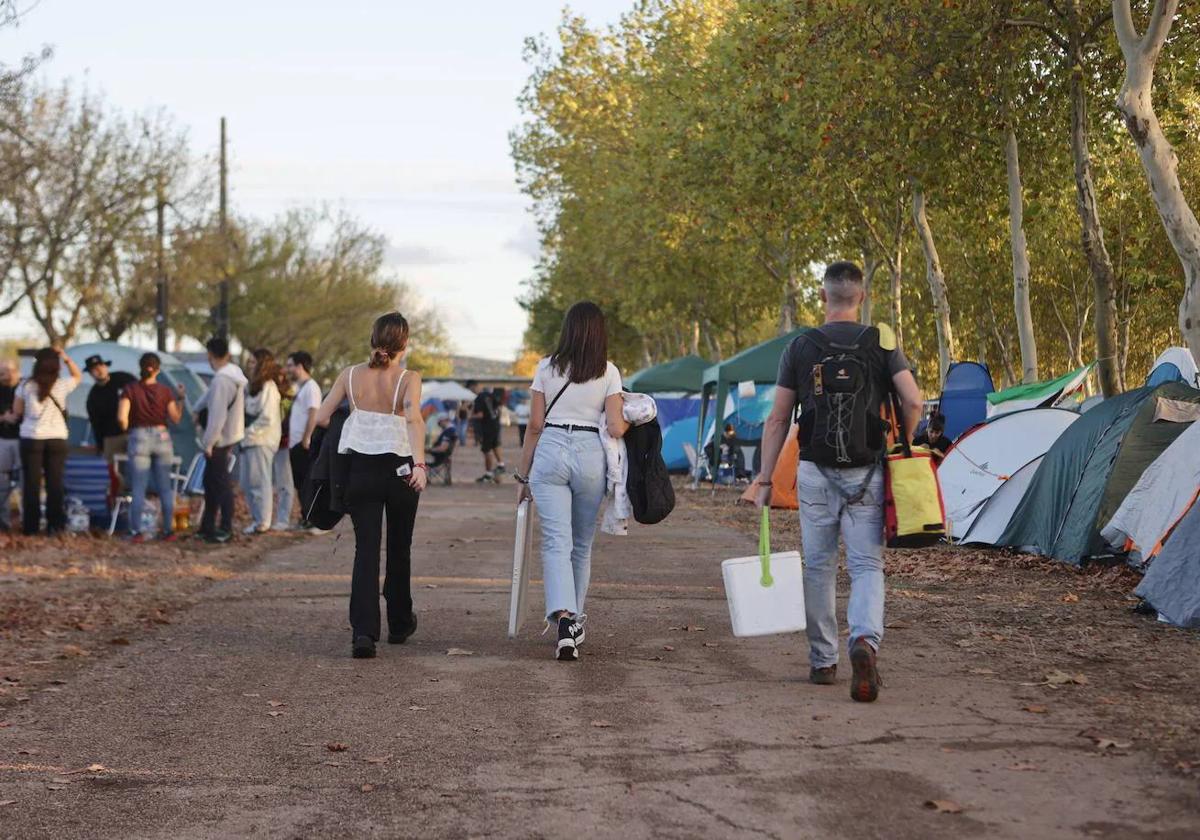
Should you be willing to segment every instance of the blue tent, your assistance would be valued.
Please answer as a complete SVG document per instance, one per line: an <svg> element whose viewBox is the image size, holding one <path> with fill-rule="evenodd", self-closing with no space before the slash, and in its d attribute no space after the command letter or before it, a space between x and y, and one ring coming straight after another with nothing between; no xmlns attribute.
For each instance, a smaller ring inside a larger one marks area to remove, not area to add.
<svg viewBox="0 0 1200 840"><path fill-rule="evenodd" d="M1144 599L1160 613L1160 617L1177 626L1200 629L1200 554L1194 549L1200 540L1200 504L1195 504L1176 526L1161 552L1152 562L1143 579L1135 590L1135 594Z"/></svg>
<svg viewBox="0 0 1200 840"><path fill-rule="evenodd" d="M963 432L987 419L987 395L995 390L991 376L986 365L975 362L952 363L948 371L940 400L939 409L946 419L945 435L955 441Z"/></svg>
<svg viewBox="0 0 1200 840"><path fill-rule="evenodd" d="M698 436L699 416L694 415L677 421L664 428L663 434L662 453L668 469L672 471L682 471L686 472L689 468L689 462L684 449L685 443L694 447ZM712 425L711 419L705 432L711 433Z"/></svg>

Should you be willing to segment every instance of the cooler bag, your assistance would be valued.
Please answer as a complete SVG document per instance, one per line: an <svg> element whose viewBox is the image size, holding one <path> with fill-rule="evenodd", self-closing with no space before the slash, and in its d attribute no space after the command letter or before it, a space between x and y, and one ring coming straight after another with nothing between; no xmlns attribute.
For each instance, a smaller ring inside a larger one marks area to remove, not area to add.
<svg viewBox="0 0 1200 840"><path fill-rule="evenodd" d="M760 528L759 555L729 559L722 562L722 572L734 636L744 637L788 633L804 630L806 626L801 554L796 551L772 553L770 549L769 509L763 508Z"/></svg>
<svg viewBox="0 0 1200 840"><path fill-rule="evenodd" d="M894 448L885 460L885 529L887 546L893 548L917 548L931 546L944 538L946 533L944 506L936 469L929 449L903 444Z"/></svg>

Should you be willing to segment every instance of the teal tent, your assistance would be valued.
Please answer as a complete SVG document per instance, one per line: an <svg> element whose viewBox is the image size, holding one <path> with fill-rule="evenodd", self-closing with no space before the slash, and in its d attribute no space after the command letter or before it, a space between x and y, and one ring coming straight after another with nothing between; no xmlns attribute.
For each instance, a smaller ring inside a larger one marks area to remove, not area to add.
<svg viewBox="0 0 1200 840"><path fill-rule="evenodd" d="M1076 565L1105 551L1100 529L1107 523L1148 466L1189 426L1187 422L1175 422L1160 416L1164 401L1200 403L1200 391L1178 382L1153 387L1144 387L1107 399L1083 415L1062 434L1047 453L1002 536L994 545L1015 547Z"/></svg>
<svg viewBox="0 0 1200 840"><path fill-rule="evenodd" d="M656 393L679 392L697 393L702 390L705 372L713 363L696 355L688 355L640 370L629 377L625 384L632 391L643 393Z"/></svg>
<svg viewBox="0 0 1200 840"><path fill-rule="evenodd" d="M742 382L751 381L757 384L772 384L776 382L781 357L791 342L809 328L801 328L790 333L776 337L747 349L722 362L710 366L703 374L700 430L704 430L709 414L722 417L730 390ZM704 442L702 438L697 438L696 452L702 452ZM709 400L715 396L715 408L710 411Z"/></svg>

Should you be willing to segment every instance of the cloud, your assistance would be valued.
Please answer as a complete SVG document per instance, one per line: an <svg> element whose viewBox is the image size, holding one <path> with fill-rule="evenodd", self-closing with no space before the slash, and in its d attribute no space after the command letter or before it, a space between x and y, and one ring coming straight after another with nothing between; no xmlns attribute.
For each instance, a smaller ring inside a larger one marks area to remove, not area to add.
<svg viewBox="0 0 1200 840"><path fill-rule="evenodd" d="M389 244L385 251L385 260L389 265L397 267L415 266L443 265L458 262L458 258L447 252L441 251L427 246L411 244L405 245L397 245Z"/></svg>
<svg viewBox="0 0 1200 840"><path fill-rule="evenodd" d="M504 248L536 262L541 255L541 243L539 234L534 224L524 223L517 233L504 242Z"/></svg>

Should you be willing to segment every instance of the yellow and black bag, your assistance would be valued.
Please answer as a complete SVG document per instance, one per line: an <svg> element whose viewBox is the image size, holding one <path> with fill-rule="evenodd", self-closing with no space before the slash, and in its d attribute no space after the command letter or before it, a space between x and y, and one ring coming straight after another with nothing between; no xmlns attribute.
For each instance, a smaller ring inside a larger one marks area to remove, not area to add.
<svg viewBox="0 0 1200 840"><path fill-rule="evenodd" d="M900 433L898 442L885 458L885 532L887 546L893 548L917 548L930 546L942 540L946 534L944 505L936 469L930 449L923 447L911 447L904 427L901 410L893 394L894 413Z"/></svg>

